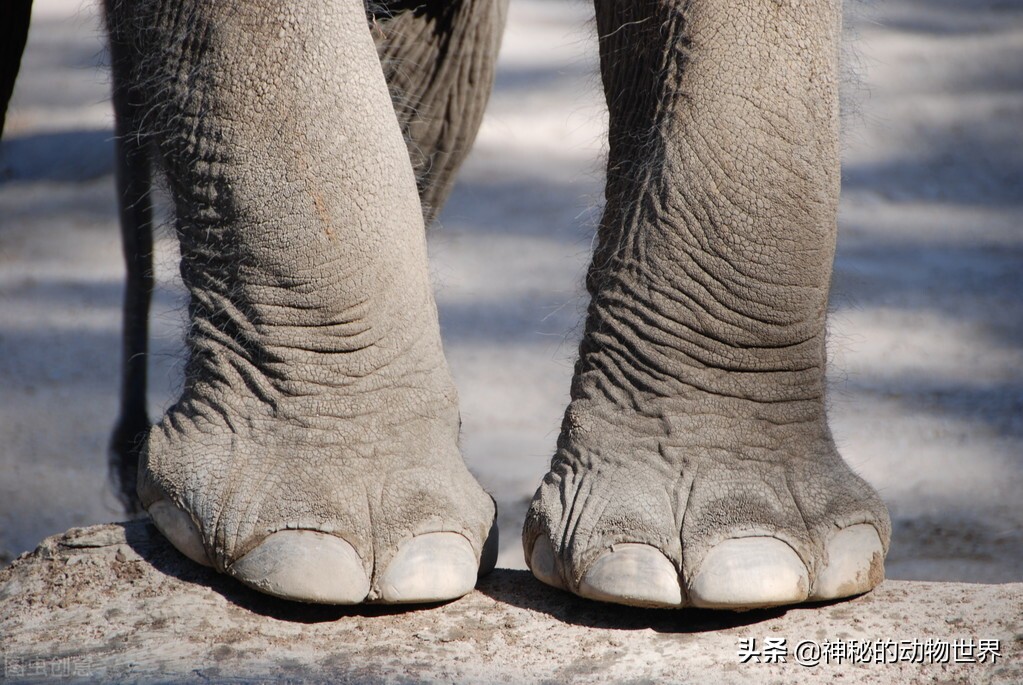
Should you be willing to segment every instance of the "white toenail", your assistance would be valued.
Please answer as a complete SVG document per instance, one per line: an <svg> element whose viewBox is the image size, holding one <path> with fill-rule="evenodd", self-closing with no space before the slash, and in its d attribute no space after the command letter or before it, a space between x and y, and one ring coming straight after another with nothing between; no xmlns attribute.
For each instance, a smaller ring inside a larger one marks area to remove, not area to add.
<svg viewBox="0 0 1023 685"><path fill-rule="evenodd" d="M564 585L556 568L555 554L549 540L545 535L541 535L534 543L529 563L530 570L536 578L546 584L559 589L564 589Z"/></svg>
<svg viewBox="0 0 1023 685"><path fill-rule="evenodd" d="M351 544L336 536L309 530L284 530L272 534L228 568L229 573L244 583L264 593L297 601L331 604L357 604L365 599L369 591L369 581L360 556Z"/></svg>
<svg viewBox="0 0 1023 685"><path fill-rule="evenodd" d="M636 606L661 607L678 607L682 602L681 589L676 568L657 548L646 544L625 543L617 545L597 559L586 573L579 586L579 594L590 599Z"/></svg>
<svg viewBox="0 0 1023 685"><path fill-rule="evenodd" d="M179 551L190 559L204 566L212 566L206 553L199 531L188 514L167 499L161 499L149 506L147 511L157 528Z"/></svg>
<svg viewBox="0 0 1023 685"><path fill-rule="evenodd" d="M858 524L839 531L830 538L826 546L827 566L818 574L811 599L836 599L866 592L880 583L884 575L883 559L884 553L882 544L875 528L868 524Z"/></svg>
<svg viewBox="0 0 1023 685"><path fill-rule="evenodd" d="M380 581L381 599L387 603L409 603L446 601L460 597L473 590L477 579L478 563L476 555L469 541L462 535L451 532L437 532L417 536L403 544L389 564Z"/></svg>
<svg viewBox="0 0 1023 685"><path fill-rule="evenodd" d="M808 575L805 565L789 545L773 537L749 537L727 540L715 546L707 554L689 588L691 602L696 607L733 609L738 610L797 603L806 600L809 587Z"/></svg>

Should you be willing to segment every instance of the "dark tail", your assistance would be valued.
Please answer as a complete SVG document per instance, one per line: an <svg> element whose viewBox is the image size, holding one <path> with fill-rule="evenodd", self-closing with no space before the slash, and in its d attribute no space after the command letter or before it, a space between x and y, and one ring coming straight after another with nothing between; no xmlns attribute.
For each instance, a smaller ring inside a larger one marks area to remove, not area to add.
<svg viewBox="0 0 1023 685"><path fill-rule="evenodd" d="M0 4L0 137L2 137L7 110L19 70L22 56L27 39L31 15L32 0L3 0Z"/></svg>
<svg viewBox="0 0 1023 685"><path fill-rule="evenodd" d="M128 514L137 514L140 510L136 489L140 450L150 426L146 405L148 344L148 317L153 286L152 252L153 248L150 157L138 125L144 104L141 94L134 88L132 75L136 58L132 44L119 31L108 1L107 16L113 76L113 98L116 134L116 178L123 253L126 267L126 280L123 304L123 334L119 417L110 444L110 474L114 487Z"/></svg>

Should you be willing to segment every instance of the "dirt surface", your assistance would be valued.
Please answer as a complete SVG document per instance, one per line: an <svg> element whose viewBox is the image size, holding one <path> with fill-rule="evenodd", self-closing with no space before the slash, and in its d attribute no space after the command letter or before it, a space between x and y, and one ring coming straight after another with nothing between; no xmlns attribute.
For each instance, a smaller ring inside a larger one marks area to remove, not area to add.
<svg viewBox="0 0 1023 685"><path fill-rule="evenodd" d="M614 609L545 587L524 571L498 569L467 597L442 606L410 610L379 607L341 608L303 605L271 599L194 564L166 546L155 528L143 522L79 528L46 540L37 551L0 572L0 636L9 683L52 679L86 682L245 682L416 683L663 683L836 682L877 683L1023 683L1023 586L888 581L874 592L848 602L748 613ZM785 639L784 649L768 647L767 639ZM786 658L773 664L766 653Z"/></svg>
<svg viewBox="0 0 1023 685"><path fill-rule="evenodd" d="M874 6L850 5L849 95L845 127L844 194L831 323L831 415L843 455L883 494L896 524L887 570L890 578L992 582L1023 581L1023 296L1023 3L1007 0L887 0ZM500 566L523 568L518 533L526 503L546 470L561 419L585 301L580 287L600 203L604 122L590 7L583 1L513 0L494 98L476 147L430 243L445 342L462 398L467 462L498 500L503 531ZM108 80L96 5L75 0L35 0L35 18L0 157L0 564L53 533L122 517L107 487L105 443L115 416L122 270L116 228ZM151 407L154 415L173 400L180 380L181 297L171 240L164 234L158 245L160 289L154 302Z"/></svg>

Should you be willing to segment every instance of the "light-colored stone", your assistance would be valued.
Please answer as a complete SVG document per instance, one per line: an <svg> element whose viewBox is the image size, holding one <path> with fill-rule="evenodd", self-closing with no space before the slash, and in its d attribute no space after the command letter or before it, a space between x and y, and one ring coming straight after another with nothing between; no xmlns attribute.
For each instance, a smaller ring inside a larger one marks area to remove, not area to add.
<svg viewBox="0 0 1023 685"><path fill-rule="evenodd" d="M431 608L311 606L267 597L187 560L167 544L151 524L143 521L76 529L50 539L0 573L0 645L7 680L57 681L179 682L214 681L519 683L524 682L777 683L1023 683L1023 584L992 585L888 581L870 594L845 602L743 613L639 609L590 602L545 586L527 572L498 569L463 599ZM951 640L999 640L1001 656L995 663L925 664L914 663L797 665L791 650L799 642ZM786 664L740 663L740 640L756 639L759 648L767 637L787 639L790 650Z"/></svg>

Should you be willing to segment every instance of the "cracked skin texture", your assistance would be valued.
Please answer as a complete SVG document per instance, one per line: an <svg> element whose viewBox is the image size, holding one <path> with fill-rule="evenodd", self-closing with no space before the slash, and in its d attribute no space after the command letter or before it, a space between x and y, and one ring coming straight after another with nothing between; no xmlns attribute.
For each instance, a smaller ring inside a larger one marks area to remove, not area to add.
<svg viewBox="0 0 1023 685"><path fill-rule="evenodd" d="M138 492L145 508L168 501L187 515L208 563L232 574L238 561L280 530L317 531L344 540L357 554L369 583L368 600L381 596L380 578L402 546L427 533L448 532L465 540L477 565L495 517L494 503L466 470L457 448L458 400L443 354L426 261L425 235L415 179L361 4L155 3L114 3L112 20L134 26L138 50L133 78L151 98L145 125L172 189L182 255L181 274L190 296L186 381L182 396L151 431L142 453Z"/></svg>
<svg viewBox="0 0 1023 685"><path fill-rule="evenodd" d="M828 429L824 403L825 321L839 184L837 90L838 2L596 1L602 76L610 113L607 201L587 282L592 299L557 453L528 514L523 533L526 558L540 580L595 599L630 604L746 608L844 596L868 590L880 582L891 529L883 503L840 459ZM169 503L187 518L181 528L161 527L182 550L192 534L194 557L261 589L297 599L338 601L275 590L272 582L246 575L258 553L298 574L307 556L273 558L272 540L343 541L332 558L354 558L367 589L343 601L391 601L384 580L415 545L448 534L436 553L412 558L417 568L444 567L450 549L481 565L494 517L493 502L469 474L459 456L457 398L444 358L427 270L421 196L443 197L460 156L448 155L434 179L415 171L400 131L416 128L397 115L378 56L361 3L348 0L325 7L257 2L114 3L116 19L136 28L137 62L131 73L151 99L144 126L169 179L182 253L181 275L190 292L189 358L183 395L150 433L140 470L139 495L151 513ZM422 138L468 146L473 136L448 134Z"/></svg>
<svg viewBox="0 0 1023 685"><path fill-rule="evenodd" d="M451 0L425 3L420 0L391 0L381 3L370 3L371 29L402 133L406 141L415 174L426 225L430 227L452 190L457 171L470 149L483 118L486 104L494 82L496 61L506 17L508 0Z"/></svg>
<svg viewBox="0 0 1023 685"><path fill-rule="evenodd" d="M825 314L834 252L839 183L837 65L841 12L840 2L738 1L622 2L596 0L602 74L610 115L606 205L587 281L591 302L557 452L529 510L523 534L525 554L538 578L577 593L630 604L719 606L738 609L857 594L879 584L891 531L888 514L877 493L842 462L831 437L825 413ZM741 597L742 585L782 571L794 573L789 588ZM624 546L619 581L607 582L609 560ZM663 574L663 592L643 595L655 572ZM737 581L719 595L729 573Z"/></svg>

